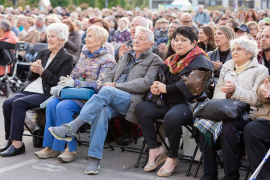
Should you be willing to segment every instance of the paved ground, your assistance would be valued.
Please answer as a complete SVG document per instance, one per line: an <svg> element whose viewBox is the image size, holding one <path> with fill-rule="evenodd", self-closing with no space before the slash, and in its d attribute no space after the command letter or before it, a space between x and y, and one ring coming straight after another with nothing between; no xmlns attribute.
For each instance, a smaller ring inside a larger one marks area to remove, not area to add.
<svg viewBox="0 0 270 180"><path fill-rule="evenodd" d="M88 146L80 146L77 151L78 155L76 161L69 163L62 163L54 159L56 158L43 160L35 157L34 152L41 150L41 148L34 148L33 146L31 137L24 137L23 140L26 147L26 153L20 156L5 158L0 158L0 180L37 180L35 179L44 180L59 180L64 179L68 180L79 179L113 180L125 179L130 180L157 180L161 179L180 180L187 180L196 179L191 176L186 178L185 173L188 167L188 161L180 161L180 165L177 172L168 178L161 178L156 175L157 171L145 173L141 167L144 159L141 160L139 168L134 167L138 154L129 152L122 152L118 147L113 151L110 149L105 149L101 163L101 169L99 174L94 176L85 175L84 172L87 162L85 158L87 154ZM4 136L4 121L2 113L0 111L0 147L5 143ZM223 175L223 169L219 169L219 179L222 179ZM198 174L198 180L202 175L202 167L201 167ZM1 105L6 98L4 97L0 97L0 103ZM197 164L196 162L192 169L191 174L195 171ZM142 137L137 145L133 144L132 146L141 146ZM245 172L241 171L241 179L244 179ZM84 134L84 139L88 140L88 135ZM242 159L246 164L247 160Z"/></svg>

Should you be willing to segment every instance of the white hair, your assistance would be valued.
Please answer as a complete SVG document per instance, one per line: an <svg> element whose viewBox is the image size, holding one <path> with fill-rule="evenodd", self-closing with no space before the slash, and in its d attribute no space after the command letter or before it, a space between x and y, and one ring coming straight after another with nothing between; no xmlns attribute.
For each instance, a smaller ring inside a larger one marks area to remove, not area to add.
<svg viewBox="0 0 270 180"><path fill-rule="evenodd" d="M149 28L149 26L150 28L149 23L146 18L145 18L141 16L138 16L134 18L133 21L136 19L141 19L142 25L144 27Z"/></svg>
<svg viewBox="0 0 270 180"><path fill-rule="evenodd" d="M154 35L152 31L148 28L147 27L137 26L136 29L136 33L140 32L138 31L146 32L148 37L149 42L155 43L154 42Z"/></svg>
<svg viewBox="0 0 270 180"><path fill-rule="evenodd" d="M46 31L47 35L50 31L55 32L60 40L65 40L64 42L65 44L68 40L69 33L68 26L62 23L52 23L54 24L50 24L46 29Z"/></svg>
<svg viewBox="0 0 270 180"><path fill-rule="evenodd" d="M265 24L267 22L264 20L260 20L258 23L258 24L263 23Z"/></svg>
<svg viewBox="0 0 270 180"><path fill-rule="evenodd" d="M258 53L258 50L256 41L252 40L248 40L250 39L246 36L242 36L239 38L237 38L230 41L230 47L231 51L235 46L238 46L242 48L248 53L252 53L251 59L252 58L257 57Z"/></svg>
<svg viewBox="0 0 270 180"><path fill-rule="evenodd" d="M21 18L25 18L26 17L22 14L21 14L17 16L17 19Z"/></svg>

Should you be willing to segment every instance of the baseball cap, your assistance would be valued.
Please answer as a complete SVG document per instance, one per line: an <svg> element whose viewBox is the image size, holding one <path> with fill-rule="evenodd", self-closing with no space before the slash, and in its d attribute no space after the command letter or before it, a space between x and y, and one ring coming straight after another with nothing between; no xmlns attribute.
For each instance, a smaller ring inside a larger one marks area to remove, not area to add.
<svg viewBox="0 0 270 180"><path fill-rule="evenodd" d="M235 32L239 29L244 32L247 32L249 35L250 31L249 27L245 24L242 24L236 28L234 28Z"/></svg>

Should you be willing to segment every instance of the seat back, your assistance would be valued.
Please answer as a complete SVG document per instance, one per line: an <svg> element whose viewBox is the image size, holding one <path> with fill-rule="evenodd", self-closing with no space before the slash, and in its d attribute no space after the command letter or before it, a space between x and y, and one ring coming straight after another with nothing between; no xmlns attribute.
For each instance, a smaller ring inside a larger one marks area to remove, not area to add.
<svg viewBox="0 0 270 180"><path fill-rule="evenodd" d="M24 59L27 62L34 62L37 55L39 51L43 49L47 49L48 48L48 44L46 43L37 43L33 45L28 46L30 47L28 48L25 56Z"/></svg>

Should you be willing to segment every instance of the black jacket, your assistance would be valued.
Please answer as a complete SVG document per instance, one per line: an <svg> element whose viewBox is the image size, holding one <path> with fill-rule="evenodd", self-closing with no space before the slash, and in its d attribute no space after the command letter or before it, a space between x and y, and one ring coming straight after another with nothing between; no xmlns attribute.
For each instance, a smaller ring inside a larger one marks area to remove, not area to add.
<svg viewBox="0 0 270 180"><path fill-rule="evenodd" d="M181 79L181 77L182 75L189 76L190 73L195 70L207 71L214 72L214 66L212 62L205 56L201 54L194 58L194 60L178 74L177 82L175 84L178 89L186 100L190 101L196 98L192 93L192 88L191 90L183 79ZM166 65L164 64L160 66L159 71L159 81L160 81L165 84L166 84L166 77L165 72L170 68ZM198 87L202 85L197 84Z"/></svg>
<svg viewBox="0 0 270 180"><path fill-rule="evenodd" d="M59 81L60 76L65 76L70 75L71 71L72 71L73 59L71 55L64 50L64 48L61 48L56 55L49 65L44 71L41 76L43 89L45 95L50 96L50 93L51 87L56 86ZM35 60L39 60L39 58L42 62L42 67L45 68L47 62L51 52L49 49L42 49L44 50L40 50ZM28 74L28 78L29 82L26 85L22 90L23 90L31 83L40 77L40 75L31 71L30 70Z"/></svg>
<svg viewBox="0 0 270 180"><path fill-rule="evenodd" d="M215 63L218 59L220 62L220 57L218 47L216 50L212 51L211 51L207 53L211 61L215 61ZM220 72L221 68L222 70L222 64L221 66L216 72L215 70L214 76L215 78L219 78ZM227 61L232 59L232 57L231 52L230 52L226 59L224 63L228 62Z"/></svg>

